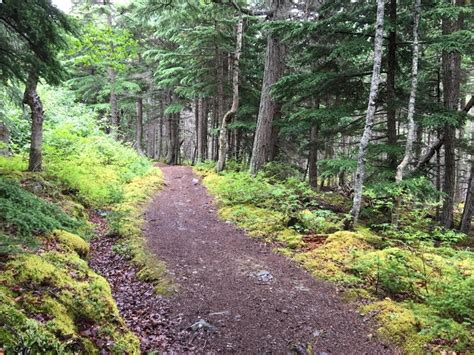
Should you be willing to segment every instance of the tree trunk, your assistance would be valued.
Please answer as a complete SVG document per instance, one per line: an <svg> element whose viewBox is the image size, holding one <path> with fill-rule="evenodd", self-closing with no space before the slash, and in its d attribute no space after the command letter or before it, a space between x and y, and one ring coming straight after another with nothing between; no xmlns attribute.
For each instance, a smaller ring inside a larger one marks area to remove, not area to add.
<svg viewBox="0 0 474 355"><path fill-rule="evenodd" d="M23 102L29 106L31 111L31 137L29 159L28 171L42 171L42 153L43 131L44 112L42 103L37 91L38 77L35 71L30 71L26 84L24 95Z"/></svg>
<svg viewBox="0 0 474 355"><path fill-rule="evenodd" d="M407 116L408 126L408 130L404 158L397 167L395 178L396 185L402 182L404 175L404 171L412 159L413 144L415 139L416 125L414 119L416 96L418 77L419 41L418 43L419 33L418 34L421 8L421 0L415 0L414 13L412 63L411 84L411 88L408 106L408 112ZM402 199L401 195L398 195L395 201L395 206L392 215L392 224L397 225L398 223L399 216Z"/></svg>
<svg viewBox="0 0 474 355"><path fill-rule="evenodd" d="M195 143L192 156L192 165L194 165L196 161L197 154L199 143L199 138L200 140L199 133L199 129L200 109L200 105L201 99L197 97L195 97L194 102L194 123Z"/></svg>
<svg viewBox="0 0 474 355"><path fill-rule="evenodd" d="M263 79L257 124L254 138L251 161L250 162L250 174L255 175L265 163L269 161L272 150L272 126L273 118L278 108L277 103L270 95L271 87L281 78L283 63L283 46L279 38L274 34L270 33L267 37L267 43ZM281 19L285 14L286 0L271 0L273 15L274 20Z"/></svg>
<svg viewBox="0 0 474 355"><path fill-rule="evenodd" d="M116 70L110 68L107 70L111 88L109 97L110 111L110 133L114 138L118 138L119 118L118 102L115 90L116 76Z"/></svg>
<svg viewBox="0 0 474 355"><path fill-rule="evenodd" d="M201 98L200 103L198 120L197 133L197 161L200 162L206 160L207 154L207 150L208 118L208 102L207 98Z"/></svg>
<svg viewBox="0 0 474 355"><path fill-rule="evenodd" d="M239 64L241 52L243 35L243 21L241 18L237 24L236 35L236 44L234 58L232 84L233 88L233 97L231 109L223 116L219 134L219 140L218 161L216 167L216 171L219 172L224 169L227 152L227 126L236 114L239 104Z"/></svg>
<svg viewBox="0 0 474 355"><path fill-rule="evenodd" d="M372 132L376 107L376 100L378 93L380 78L380 74L382 54L383 34L384 12L384 0L377 0L376 30L375 34L374 47L373 69L369 97L364 130L359 146L358 158L354 184L354 190L353 205L351 211L352 221L348 221L348 227L352 227L356 225L358 221L361 207L363 186L365 174L366 154Z"/></svg>
<svg viewBox="0 0 474 355"><path fill-rule="evenodd" d="M313 123L312 122L310 130L309 149L308 166L308 170L309 184L313 189L317 189L317 177L318 179L317 164L318 157L317 154L318 150L317 141L318 129L317 124Z"/></svg>
<svg viewBox="0 0 474 355"><path fill-rule="evenodd" d="M464 208L459 228L460 231L467 234L470 231L472 219L474 212L474 159L472 159L470 165L471 166L470 170L470 174L468 182L468 187L465 200Z"/></svg>
<svg viewBox="0 0 474 355"><path fill-rule="evenodd" d="M396 93L395 89L396 73L396 67L397 63L396 56L396 51L397 47L396 42L397 7L397 0L390 0L389 7L389 16L392 28L388 36L387 70L387 131L388 143L390 146L390 152L388 155L390 167L395 170L397 167L397 154L393 152L397 144L397 130L396 107Z"/></svg>
<svg viewBox="0 0 474 355"><path fill-rule="evenodd" d="M456 174L456 161L455 146L456 142L455 127L447 122L444 127L444 158L445 164L443 185L442 188L444 195L443 205L441 213L441 222L445 228L451 228L453 224L454 197L456 186L455 176ZM461 66L461 53L454 50L450 52L443 52L442 57L442 69L443 99L445 108L454 111L458 109L460 94ZM443 34L447 35L462 29L463 19L461 15L458 18L454 20L447 18L443 19L442 30ZM456 0L456 5L462 5L464 0Z"/></svg>
<svg viewBox="0 0 474 355"><path fill-rule="evenodd" d="M179 114L171 113L165 113L166 121L167 145L167 154L166 158L167 164L172 165L177 165L179 158L179 150L180 146L179 137ZM169 104L173 102L173 94L168 92L167 97L167 103Z"/></svg>
<svg viewBox="0 0 474 355"><path fill-rule="evenodd" d="M0 123L0 156L8 156L9 154L10 133L9 129L8 128L5 123L1 122Z"/></svg>
<svg viewBox="0 0 474 355"><path fill-rule="evenodd" d="M142 148L143 132L143 101L141 97L137 97L136 100L136 147L137 151L139 154L143 154Z"/></svg>
<svg viewBox="0 0 474 355"><path fill-rule="evenodd" d="M224 115L224 99L225 101L224 92L224 66L222 54L221 50L216 47L217 77L216 76L217 84L217 96L216 103L217 105L216 110L216 127L214 128L219 128L219 121ZM215 148L213 160L217 161L219 153L219 137L215 135Z"/></svg>
<svg viewBox="0 0 474 355"><path fill-rule="evenodd" d="M164 115L164 108L163 99L160 99L159 106L159 112L158 133L158 137L157 150L155 158L159 160L162 157L163 153L163 135Z"/></svg>
<svg viewBox="0 0 474 355"><path fill-rule="evenodd" d="M217 105L218 107L217 101L217 97L215 97L213 101L212 120L212 132L211 147L209 157L209 159L216 161L217 161L218 157L218 137L215 133L219 125L219 119Z"/></svg>

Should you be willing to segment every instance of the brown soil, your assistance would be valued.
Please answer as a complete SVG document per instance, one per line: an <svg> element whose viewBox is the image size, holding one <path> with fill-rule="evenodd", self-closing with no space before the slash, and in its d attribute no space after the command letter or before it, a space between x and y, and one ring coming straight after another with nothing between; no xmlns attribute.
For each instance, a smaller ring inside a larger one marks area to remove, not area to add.
<svg viewBox="0 0 474 355"><path fill-rule="evenodd" d="M394 351L372 337L373 330L368 320L357 313L348 305L340 301L333 285L313 278L310 274L283 256L272 252L270 246L248 236L231 224L218 219L213 200L193 175L190 167L172 167L162 167L166 180L166 187L153 200L146 212L147 223L145 230L149 246L159 259L164 261L179 290L175 295L167 299L151 295L140 285L135 292L124 285L126 278L134 279L133 274L112 283L115 297L119 288L127 288L128 296L119 295L119 307L126 310L125 317L134 330L140 334L140 317L146 321L149 313L159 318L158 325L142 336L147 343L146 349L157 348L165 351L209 353L305 353L309 351L318 354L390 354ZM135 301L141 305L133 312L127 303ZM201 329L191 329L192 325L201 320L205 321ZM153 301L142 302L142 291ZM150 336L161 337L154 340Z"/></svg>

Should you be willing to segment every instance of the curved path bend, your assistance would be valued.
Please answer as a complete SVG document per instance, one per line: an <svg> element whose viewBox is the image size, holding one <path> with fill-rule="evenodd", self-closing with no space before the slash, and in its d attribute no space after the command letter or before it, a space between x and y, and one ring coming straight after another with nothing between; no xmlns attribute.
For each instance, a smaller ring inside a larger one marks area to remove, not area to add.
<svg viewBox="0 0 474 355"><path fill-rule="evenodd" d="M372 337L373 329L364 318L338 299L334 286L329 283L315 279L307 272L283 256L272 252L271 247L248 236L231 224L218 219L213 199L193 174L191 168L179 166L166 166L161 168L165 176L165 187L154 199L146 211L146 234L149 246L159 259L165 262L171 275L179 287L179 291L168 300L167 318L172 327L170 336L180 343L178 352L259 354L266 353L296 353L303 354L308 351L318 354L387 354L394 352Z"/></svg>

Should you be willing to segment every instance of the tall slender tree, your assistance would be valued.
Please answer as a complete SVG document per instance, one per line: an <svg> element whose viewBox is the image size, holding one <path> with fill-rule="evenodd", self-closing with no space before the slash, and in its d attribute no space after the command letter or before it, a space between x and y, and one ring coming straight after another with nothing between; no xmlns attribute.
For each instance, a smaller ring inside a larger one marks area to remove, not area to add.
<svg viewBox="0 0 474 355"><path fill-rule="evenodd" d="M378 94L380 79L380 75L382 56L384 13L384 0L377 0L376 20L374 45L373 66L369 97L364 130L359 146L359 150L357 162L357 169L355 175L353 205L351 211L352 221L349 221L349 226L355 226L358 222L362 201L362 196L366 165L366 156L367 150L372 133L376 108L376 99Z"/></svg>
<svg viewBox="0 0 474 355"><path fill-rule="evenodd" d="M228 146L228 131L227 127L237 112L239 104L239 65L242 47L243 35L243 19L240 18L236 27L236 42L234 56L232 82L233 92L232 105L229 111L224 116L221 123L219 136L219 140L218 161L216 167L216 171L219 172L223 170L225 166L225 164Z"/></svg>
<svg viewBox="0 0 474 355"><path fill-rule="evenodd" d="M413 146L415 138L416 128L416 124L414 118L418 78L419 43L419 26L421 10L421 0L415 0L414 9L413 39L412 56L411 88L408 106L408 115L407 113L408 129L404 157L397 167L395 181L398 185L402 182L405 170L412 159L413 153ZM392 223L397 226L398 220L401 202L401 195L396 197L394 209L392 216Z"/></svg>
<svg viewBox="0 0 474 355"><path fill-rule="evenodd" d="M447 228L451 228L453 224L454 197L456 186L456 156L455 152L456 138L456 127L449 122L444 125L444 176L442 188L444 195L443 204L441 214L441 223ZM458 49L454 48L446 50L442 53L442 69L443 99L445 108L452 111L457 111L459 106L460 94L461 70L461 54ZM442 28L443 35L449 35L462 29L463 23L463 15L459 14L456 18L447 17L443 19ZM456 0L454 5L459 6L464 4L464 0Z"/></svg>

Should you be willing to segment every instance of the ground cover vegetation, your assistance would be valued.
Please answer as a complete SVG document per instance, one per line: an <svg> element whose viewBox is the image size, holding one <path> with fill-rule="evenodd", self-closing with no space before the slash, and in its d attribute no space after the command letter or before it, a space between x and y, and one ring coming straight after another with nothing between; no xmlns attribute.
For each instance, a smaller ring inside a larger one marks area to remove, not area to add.
<svg viewBox="0 0 474 355"><path fill-rule="evenodd" d="M107 218L111 232L123 237L113 248L138 266L142 279L153 282L161 293L173 289L163 267L147 251L141 231L144 222L141 210L150 196L163 182L150 158L171 164L192 163L220 205L220 216L270 243L319 277L340 284L346 299L363 302L360 311L379 322L379 336L390 339L410 353L446 350L473 352L474 270L472 218L474 211L473 109L473 6L468 0L388 0L384 1L240 0L142 0L118 4L113 1L75 0L68 15L46 0L23 1L5 0L0 3L0 289L0 346L12 351L69 352L100 350L138 352L138 340L124 327L106 281L87 267L87 242L95 233L88 219L91 212Z"/></svg>

